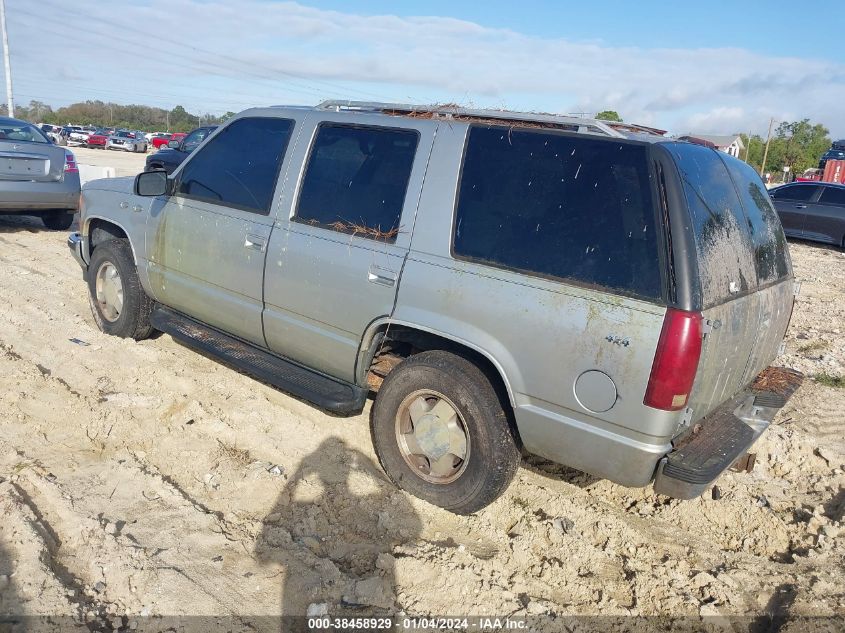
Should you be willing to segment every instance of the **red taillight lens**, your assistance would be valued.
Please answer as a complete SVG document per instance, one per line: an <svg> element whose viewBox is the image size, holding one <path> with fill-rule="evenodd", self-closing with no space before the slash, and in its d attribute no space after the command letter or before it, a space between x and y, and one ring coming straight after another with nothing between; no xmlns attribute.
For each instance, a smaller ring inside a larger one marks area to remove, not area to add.
<svg viewBox="0 0 845 633"><path fill-rule="evenodd" d="M669 308L666 313L653 364L644 401L644 405L663 410L676 411L686 407L695 377L701 353L702 339L702 314Z"/></svg>
<svg viewBox="0 0 845 633"><path fill-rule="evenodd" d="M78 173L79 170L76 161L74 154L72 152L65 150L65 160L64 171L68 173Z"/></svg>

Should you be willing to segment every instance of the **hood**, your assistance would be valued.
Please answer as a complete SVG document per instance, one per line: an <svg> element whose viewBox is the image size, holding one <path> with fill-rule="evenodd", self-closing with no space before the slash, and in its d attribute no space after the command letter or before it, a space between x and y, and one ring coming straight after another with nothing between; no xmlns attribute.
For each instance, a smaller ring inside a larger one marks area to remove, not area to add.
<svg viewBox="0 0 845 633"><path fill-rule="evenodd" d="M83 192L93 190L112 191L122 193L134 193L134 183L135 177L118 177L116 178L106 178L93 180L85 183L82 188Z"/></svg>

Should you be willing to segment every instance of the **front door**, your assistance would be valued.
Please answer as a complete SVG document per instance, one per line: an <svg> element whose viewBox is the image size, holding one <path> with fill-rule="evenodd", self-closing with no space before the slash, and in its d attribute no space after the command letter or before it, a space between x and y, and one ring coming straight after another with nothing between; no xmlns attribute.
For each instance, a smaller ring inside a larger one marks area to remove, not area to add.
<svg viewBox="0 0 845 633"><path fill-rule="evenodd" d="M779 217L786 233L794 237L803 237L804 225L806 217L806 210L817 195L818 187L814 185L794 184L779 188L771 193Z"/></svg>
<svg viewBox="0 0 845 633"><path fill-rule="evenodd" d="M361 115L355 121L379 121L383 125L349 124L350 114L323 117L321 124L306 128L305 134L313 138L297 195L286 196L289 217L280 217L279 226L271 238L265 282L265 333L269 349L330 375L354 383L355 363L363 333L374 320L392 314L402 266L409 247L418 200L436 125L433 121L400 120L395 127L383 127L384 118Z"/></svg>
<svg viewBox="0 0 845 633"><path fill-rule="evenodd" d="M272 233L275 196L278 178L295 124L291 118L249 116L235 120L201 145L174 175L174 194L153 202L147 236L149 281L156 300L203 322L259 345L265 345L262 324L262 290L266 250Z"/></svg>

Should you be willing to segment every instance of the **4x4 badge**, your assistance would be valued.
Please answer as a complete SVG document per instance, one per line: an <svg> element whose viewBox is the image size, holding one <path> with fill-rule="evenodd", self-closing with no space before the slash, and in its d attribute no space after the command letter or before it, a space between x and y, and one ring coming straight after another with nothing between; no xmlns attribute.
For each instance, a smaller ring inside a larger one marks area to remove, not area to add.
<svg viewBox="0 0 845 633"><path fill-rule="evenodd" d="M630 344L630 339L616 336L610 334L605 337L607 341L619 346L628 347Z"/></svg>

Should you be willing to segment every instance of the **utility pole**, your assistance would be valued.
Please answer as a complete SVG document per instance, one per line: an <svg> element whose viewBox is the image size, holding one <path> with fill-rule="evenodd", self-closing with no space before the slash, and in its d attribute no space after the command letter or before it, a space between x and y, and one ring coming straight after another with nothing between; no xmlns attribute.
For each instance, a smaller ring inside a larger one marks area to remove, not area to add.
<svg viewBox="0 0 845 633"><path fill-rule="evenodd" d="M2 29L2 38L4 58L6 85L7 103L7 111L9 117L14 117L13 90L12 85L11 69L9 47L6 23L5 0L0 0L0 29Z"/></svg>
<svg viewBox="0 0 845 633"><path fill-rule="evenodd" d="M170 112L168 109L166 112L166 132L169 132L169 116Z"/></svg>
<svg viewBox="0 0 845 633"><path fill-rule="evenodd" d="M752 138L751 132L749 132L747 136L747 143L746 150L745 163L747 164L749 160L751 142Z"/></svg>
<svg viewBox="0 0 845 633"><path fill-rule="evenodd" d="M774 120L772 117L770 120L770 124L768 129L767 138L765 146L763 158L760 170L760 176L762 177L765 172L766 163L771 137L771 133Z"/></svg>

